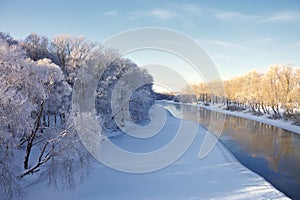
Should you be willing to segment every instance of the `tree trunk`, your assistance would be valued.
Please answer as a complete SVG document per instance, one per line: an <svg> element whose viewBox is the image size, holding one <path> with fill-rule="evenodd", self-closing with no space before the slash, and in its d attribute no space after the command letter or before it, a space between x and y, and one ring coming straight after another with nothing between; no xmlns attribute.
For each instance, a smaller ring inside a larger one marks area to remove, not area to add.
<svg viewBox="0 0 300 200"><path fill-rule="evenodd" d="M277 103L276 108L276 110L279 117L279 118L283 117L280 115L279 109L279 105Z"/></svg>
<svg viewBox="0 0 300 200"><path fill-rule="evenodd" d="M40 121L42 116L44 104L44 100L43 99L40 106L40 110L37 117L35 124L34 130L32 131L27 143L26 152L24 160L24 169L28 169L28 167L29 159L33 144L33 142L35 138L35 137L40 125Z"/></svg>
<svg viewBox="0 0 300 200"><path fill-rule="evenodd" d="M47 127L50 127L50 115L47 115L47 124L48 122Z"/></svg>

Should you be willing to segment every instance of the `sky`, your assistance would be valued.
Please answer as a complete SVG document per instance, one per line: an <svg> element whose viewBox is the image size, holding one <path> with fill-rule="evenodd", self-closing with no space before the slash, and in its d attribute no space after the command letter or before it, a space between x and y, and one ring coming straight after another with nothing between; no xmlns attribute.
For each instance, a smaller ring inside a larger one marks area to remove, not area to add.
<svg viewBox="0 0 300 200"><path fill-rule="evenodd" d="M262 72L266 71L270 65L290 63L299 66L300 62L300 0L294 0L277 1L271 0L250 0L236 1L232 0L182 1L161 0L157 1L134 0L130 1L114 0L106 1L88 0L84 1L58 0L45 1L39 0L18 1L14 0L0 0L0 31L9 32L14 38L23 39L29 34L33 32L50 37L61 34L83 35L88 39L100 42L121 32L136 28L155 27L171 29L179 32L187 36L199 44L213 61L221 77L225 79L240 75L255 69ZM169 55L162 55L158 52L148 53L148 57L137 54L127 55L139 65L151 63L153 59L168 65L177 66L176 70L180 68L184 70L181 72L188 82L196 82L200 79L191 69L180 62L175 63L176 59Z"/></svg>

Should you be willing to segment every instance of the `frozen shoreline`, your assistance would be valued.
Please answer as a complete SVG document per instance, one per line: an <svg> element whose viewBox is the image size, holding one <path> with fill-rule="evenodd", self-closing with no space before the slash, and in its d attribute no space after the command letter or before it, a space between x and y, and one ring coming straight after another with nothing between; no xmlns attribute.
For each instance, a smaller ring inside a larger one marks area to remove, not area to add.
<svg viewBox="0 0 300 200"><path fill-rule="evenodd" d="M235 111L223 110L223 109L218 107L218 106L197 106L202 107L208 110L209 110L225 114L239 117L255 121L266 124L286 130L299 134L300 134L300 126L293 125L291 122L287 122L280 119L268 119L266 115L256 116L249 112L243 112Z"/></svg>
<svg viewBox="0 0 300 200"><path fill-rule="evenodd" d="M99 162L94 162L93 167L88 178L73 191L55 192L47 187L47 181L43 181L38 184L34 184L26 188L27 198L33 200L43 198L44 200L57 199L88 199L92 200L97 199L288 199L285 195L276 189L261 177L245 167L237 161L231 153L219 142L205 158L201 159L198 158L199 149L204 140L207 130L198 125L197 135L189 149L176 161L169 166L160 170L151 173L135 174L126 173L117 171L105 166ZM114 138L110 138L117 146L131 151L138 152L163 146L169 142L170 138L172 139L180 123L180 119L174 117L168 112L166 122L164 127L158 135L149 139L151 141L142 141L124 134Z"/></svg>
<svg viewBox="0 0 300 200"><path fill-rule="evenodd" d="M268 119L266 115L257 116L252 113L248 112L232 111L222 109L219 105L209 106L200 105L196 104L187 104L193 106L201 107L205 109L229 115L243 118L251 120L269 125L276 127L299 134L300 134L300 126L293 125L292 122L288 122L281 119ZM176 102L170 101L164 101L164 100L160 102L163 102L175 104L181 104Z"/></svg>

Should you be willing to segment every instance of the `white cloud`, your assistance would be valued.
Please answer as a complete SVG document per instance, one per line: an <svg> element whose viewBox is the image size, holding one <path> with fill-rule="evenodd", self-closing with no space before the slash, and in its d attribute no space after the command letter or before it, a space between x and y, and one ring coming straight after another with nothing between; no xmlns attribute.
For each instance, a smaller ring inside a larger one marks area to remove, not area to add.
<svg viewBox="0 0 300 200"><path fill-rule="evenodd" d="M231 43L226 41L218 40L197 40L197 42L201 45L203 44L204 46L209 45L207 46L212 46L226 48L236 48L241 46L238 44Z"/></svg>
<svg viewBox="0 0 300 200"><path fill-rule="evenodd" d="M221 20L222 21L240 20L254 20L258 18L258 16L254 15L247 15L240 13L236 12L232 12L219 10L212 10L212 11L217 19Z"/></svg>
<svg viewBox="0 0 300 200"><path fill-rule="evenodd" d="M147 16L154 17L161 20L168 20L173 18L177 15L176 14L167 10L159 9L155 9L150 11L147 13Z"/></svg>
<svg viewBox="0 0 300 200"><path fill-rule="evenodd" d="M283 11L279 13L277 13L263 20L261 20L262 23L277 22L287 22L300 20L300 14L292 11Z"/></svg>
<svg viewBox="0 0 300 200"><path fill-rule="evenodd" d="M135 19L144 18L144 17L153 19L163 21L170 20L176 17L178 17L178 15L173 12L169 11L170 10L158 9L155 9L151 10L138 10L132 11L128 13L130 19Z"/></svg>
<svg viewBox="0 0 300 200"><path fill-rule="evenodd" d="M292 47L300 48L300 42L296 42L290 45Z"/></svg>
<svg viewBox="0 0 300 200"><path fill-rule="evenodd" d="M200 13L201 12L201 8L198 6L194 4L186 4L180 7L182 8L188 12L191 13Z"/></svg>
<svg viewBox="0 0 300 200"><path fill-rule="evenodd" d="M112 10L108 11L102 14L105 16L108 16L115 17L119 15L119 12L116 10Z"/></svg>
<svg viewBox="0 0 300 200"><path fill-rule="evenodd" d="M127 14L129 14L129 18L132 19L137 19L142 17L146 17L145 16L147 13L147 11L143 10L134 10L136 11L132 11Z"/></svg>
<svg viewBox="0 0 300 200"><path fill-rule="evenodd" d="M223 61L230 61L231 60L231 56L230 56L226 54L220 54L222 53L218 54L211 55L212 60L216 62Z"/></svg>
<svg viewBox="0 0 300 200"><path fill-rule="evenodd" d="M258 38L247 40L241 43L241 45L250 45L255 46L263 44L266 45L264 44L269 44L278 40L278 39L270 37L265 37L261 38Z"/></svg>
<svg viewBox="0 0 300 200"><path fill-rule="evenodd" d="M242 21L255 21L260 23L279 22L285 22L296 21L300 21L300 14L299 12L289 11L282 11L266 17L267 16L259 15L249 15L237 12L233 12L220 10L211 10L214 14L214 15L218 20L225 21L239 20Z"/></svg>
<svg viewBox="0 0 300 200"><path fill-rule="evenodd" d="M276 13L273 14L269 16L263 16L262 14L258 15L248 15L243 13L235 12L220 10L211 9L210 11L213 13L214 17L221 21L252 21L260 23L280 22L284 23L294 21L300 21L300 14L299 12L289 11L283 11Z"/></svg>
<svg viewBox="0 0 300 200"><path fill-rule="evenodd" d="M270 46L274 44L278 41L278 39L269 37L262 37L264 38L259 38L249 39L242 41L230 42L223 40L195 40L201 45L202 45L209 50L216 52L223 51L230 51L236 52L247 51L250 49L256 49L261 47L262 46Z"/></svg>

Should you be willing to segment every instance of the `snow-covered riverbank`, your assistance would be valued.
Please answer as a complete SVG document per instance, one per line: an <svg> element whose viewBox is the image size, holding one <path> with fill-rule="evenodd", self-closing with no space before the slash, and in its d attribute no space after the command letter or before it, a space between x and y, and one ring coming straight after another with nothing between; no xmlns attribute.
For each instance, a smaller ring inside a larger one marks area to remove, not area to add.
<svg viewBox="0 0 300 200"><path fill-rule="evenodd" d="M43 181L38 184L32 184L26 188L27 198L32 200L39 199L48 200L57 199L71 200L82 199L141 199L288 199L285 195L280 192L262 178L245 167L238 162L234 158L221 143L217 143L210 154L203 159L199 159L198 155L200 146L204 140L206 131L203 127L199 126L196 138L190 147L181 158L171 165L161 170L149 173L139 174L133 174L120 172L107 167L100 163L95 161L89 177L80 185L72 191L59 192L51 190L47 186L47 181ZM164 146L176 133L180 120L175 118L168 112L166 124L163 129L157 136L147 139L147 142L123 134L110 139L116 144L122 148L139 152L151 149Z"/></svg>
<svg viewBox="0 0 300 200"><path fill-rule="evenodd" d="M187 104L188 105L202 107L206 109L225 114L239 117L251 120L270 125L276 127L284 129L295 133L300 134L300 126L294 125L293 125L291 121L286 121L282 119L269 119L268 116L264 115L257 116L250 112L246 111L234 111L224 110L222 106L219 104L212 105L208 106L203 105ZM161 103L164 102L165 102L173 104L180 104L180 103L169 101L161 100L163 101L156 101Z"/></svg>
<svg viewBox="0 0 300 200"><path fill-rule="evenodd" d="M289 121L285 121L282 119L269 119L268 116L264 115L257 116L250 112L234 111L225 110L218 105L214 106L200 106L206 109L211 110L229 115L235 116L251 120L266 124L274 126L280 128L296 133L300 134L300 126L294 125Z"/></svg>

